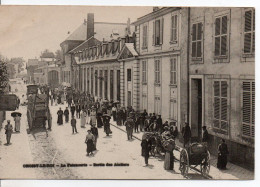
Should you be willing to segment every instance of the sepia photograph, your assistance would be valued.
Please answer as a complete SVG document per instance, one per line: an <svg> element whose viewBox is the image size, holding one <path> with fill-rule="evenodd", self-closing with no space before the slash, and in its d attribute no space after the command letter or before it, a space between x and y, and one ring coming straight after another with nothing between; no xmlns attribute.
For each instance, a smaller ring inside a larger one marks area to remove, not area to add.
<svg viewBox="0 0 260 187"><path fill-rule="evenodd" d="M13 179L76 179L181 180L255 180L255 7L161 6L36 6L0 5L0 180Z"/></svg>

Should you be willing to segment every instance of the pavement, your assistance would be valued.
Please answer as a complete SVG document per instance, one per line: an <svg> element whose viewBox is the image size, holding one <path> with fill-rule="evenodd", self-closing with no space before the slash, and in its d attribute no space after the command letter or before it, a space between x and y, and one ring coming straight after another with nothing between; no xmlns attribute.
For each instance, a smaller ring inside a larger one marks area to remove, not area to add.
<svg viewBox="0 0 260 187"><path fill-rule="evenodd" d="M86 128L80 128L80 119L77 119L77 128L79 133L73 135L70 123L65 123L62 125L57 125L57 111L60 107L64 110L66 105L55 105L50 107L53 119L52 124L52 131L48 131L48 137L45 132L40 132L35 135L28 135L26 131L27 127L26 110L26 106L21 106L18 111L22 113L21 133L18 134L14 133L11 139L12 145L8 146L5 145L5 137L4 130L0 130L0 178L3 179L205 179L199 172L192 170L189 171L189 175L185 178L180 174L178 160L174 164L175 171L166 171L163 167L164 162L163 157L149 157L149 167L145 167L144 159L141 155L141 150L140 141L143 133L134 133L134 139L128 142L124 126L117 126L115 122L111 120L111 125L112 135L108 136L104 133L103 128L98 128L99 136L97 146L97 150L93 156L86 156L86 149L85 138L90 125L86 125ZM254 179L254 173L236 165L228 163L227 170L219 170L216 166L217 158L211 155L211 169L209 174L215 179L244 179L242 180ZM47 169L43 168L23 168L23 164L42 164L44 163L55 164L54 168ZM18 95L25 92L24 87L15 86L19 87ZM14 124L13 120L10 116L10 112L7 112L7 119L11 119L13 126ZM178 151L174 151L174 157L179 158L180 156ZM181 145L177 140L177 145L181 147ZM116 163L122 166L115 166ZM61 166L65 166L63 169Z"/></svg>
<svg viewBox="0 0 260 187"><path fill-rule="evenodd" d="M235 179L246 180L253 180L254 178L254 172L251 171L244 168L228 162L227 166L227 170L219 170L217 167L217 157L213 155L211 155L210 160L210 164L211 166L209 175L213 178L211 179L232 179L237 180ZM125 127L123 126L117 126L116 123L115 121L111 122L111 125L125 132L126 132ZM140 133L134 133L133 135L137 140L141 140L142 138L143 132L138 132ZM180 152L175 150L174 152L174 156L178 159L180 158ZM182 148L182 144L177 140L176 139L176 144L177 146ZM176 166L175 168L176 172L178 169Z"/></svg>

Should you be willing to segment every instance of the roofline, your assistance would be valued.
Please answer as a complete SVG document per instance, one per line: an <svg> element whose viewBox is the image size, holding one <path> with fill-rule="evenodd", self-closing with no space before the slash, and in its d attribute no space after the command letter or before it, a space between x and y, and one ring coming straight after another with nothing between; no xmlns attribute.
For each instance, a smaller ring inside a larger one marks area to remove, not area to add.
<svg viewBox="0 0 260 187"><path fill-rule="evenodd" d="M137 19L138 20L134 22L131 24L138 25L145 22L149 21L155 18L166 14L172 11L178 10L182 8L180 7L164 7L158 10L145 15Z"/></svg>
<svg viewBox="0 0 260 187"><path fill-rule="evenodd" d="M71 53L78 48L89 41L91 39L95 37L93 36L91 36L91 37L83 42L79 45L74 48L67 53Z"/></svg>

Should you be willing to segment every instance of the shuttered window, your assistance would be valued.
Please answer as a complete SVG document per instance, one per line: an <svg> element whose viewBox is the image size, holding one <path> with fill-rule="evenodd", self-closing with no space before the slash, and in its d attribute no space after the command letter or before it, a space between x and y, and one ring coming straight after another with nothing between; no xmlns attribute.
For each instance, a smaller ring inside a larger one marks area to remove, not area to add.
<svg viewBox="0 0 260 187"><path fill-rule="evenodd" d="M227 81L214 81L214 117L213 124L214 128L220 129L226 131L228 130L228 122L227 124L228 118L228 107L227 90L228 84L227 86Z"/></svg>
<svg viewBox="0 0 260 187"><path fill-rule="evenodd" d="M228 17L226 14L225 16L221 16L216 18L215 21L215 57L226 56L227 56L228 44L228 33L227 35L228 27Z"/></svg>
<svg viewBox="0 0 260 187"><path fill-rule="evenodd" d="M254 137L255 133L255 82L251 81L244 81L242 84L242 132L243 136L250 137Z"/></svg>
<svg viewBox="0 0 260 187"><path fill-rule="evenodd" d="M142 104L143 110L147 110L147 96L148 95L144 94L142 96Z"/></svg>
<svg viewBox="0 0 260 187"><path fill-rule="evenodd" d="M148 41L147 40L148 36L148 32L147 25L144 25L143 28L143 46L141 47L146 48L147 48L147 45Z"/></svg>
<svg viewBox="0 0 260 187"><path fill-rule="evenodd" d="M170 84L172 85L176 85L177 83L177 59L175 58L171 58L170 61Z"/></svg>
<svg viewBox="0 0 260 187"><path fill-rule="evenodd" d="M244 53L247 54L253 54L255 51L255 10L246 10L244 16Z"/></svg>
<svg viewBox="0 0 260 187"><path fill-rule="evenodd" d="M159 84L160 82L160 61L161 60L157 59L155 61L155 84Z"/></svg>
<svg viewBox="0 0 260 187"><path fill-rule="evenodd" d="M145 61L142 61L142 83L146 83L147 81L147 61L143 60Z"/></svg>
<svg viewBox="0 0 260 187"><path fill-rule="evenodd" d="M127 69L127 80L128 82L131 81L132 76L131 73L131 69Z"/></svg>
<svg viewBox="0 0 260 187"><path fill-rule="evenodd" d="M192 58L201 58L202 56L202 36L203 28L202 28L203 26L201 22L199 23L193 24L192 27Z"/></svg>
<svg viewBox="0 0 260 187"><path fill-rule="evenodd" d="M163 30L164 20L162 17L161 19L155 20L153 23L153 45L161 45L163 42Z"/></svg>
<svg viewBox="0 0 260 187"><path fill-rule="evenodd" d="M177 17L178 19L177 15L173 15L171 18L171 41L173 42L177 42L177 35L178 31L177 33L178 20Z"/></svg>

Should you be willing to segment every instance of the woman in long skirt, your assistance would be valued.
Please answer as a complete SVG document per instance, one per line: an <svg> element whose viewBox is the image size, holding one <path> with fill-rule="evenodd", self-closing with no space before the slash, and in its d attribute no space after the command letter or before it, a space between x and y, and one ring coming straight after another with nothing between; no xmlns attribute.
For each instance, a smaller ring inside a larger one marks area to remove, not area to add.
<svg viewBox="0 0 260 187"><path fill-rule="evenodd" d="M15 130L16 132L20 132L20 122L21 118L18 114L14 117L15 125Z"/></svg>
<svg viewBox="0 0 260 187"><path fill-rule="evenodd" d="M86 114L84 110L83 111L81 114L81 127L84 128L85 128L86 120Z"/></svg>
<svg viewBox="0 0 260 187"><path fill-rule="evenodd" d="M164 163L164 169L167 170L173 170L174 162L173 152L171 151L166 151Z"/></svg>
<svg viewBox="0 0 260 187"><path fill-rule="evenodd" d="M93 154L94 148L94 142L95 138L93 134L92 135L91 130L88 130L88 134L87 134L85 142L87 145L87 151L86 149L87 153L87 156L89 156L89 154Z"/></svg>

